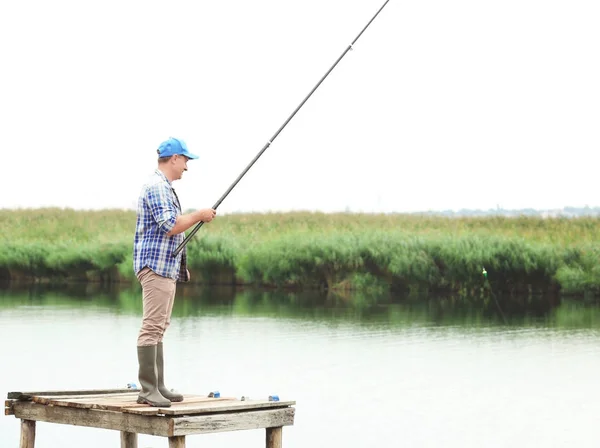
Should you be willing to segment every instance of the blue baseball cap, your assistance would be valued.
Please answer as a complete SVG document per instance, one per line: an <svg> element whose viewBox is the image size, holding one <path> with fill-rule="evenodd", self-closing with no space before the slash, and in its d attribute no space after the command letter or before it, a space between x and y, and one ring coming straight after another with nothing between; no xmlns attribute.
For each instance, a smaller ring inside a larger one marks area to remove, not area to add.
<svg viewBox="0 0 600 448"><path fill-rule="evenodd" d="M161 143L157 151L159 158L172 156L173 155L183 155L191 159L198 159L198 156L189 152L187 146L183 140L178 139L170 137L169 139Z"/></svg>

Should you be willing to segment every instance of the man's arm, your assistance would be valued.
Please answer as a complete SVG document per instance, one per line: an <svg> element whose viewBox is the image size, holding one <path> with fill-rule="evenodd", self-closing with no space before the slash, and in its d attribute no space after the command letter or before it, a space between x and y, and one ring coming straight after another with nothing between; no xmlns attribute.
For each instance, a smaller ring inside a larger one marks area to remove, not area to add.
<svg viewBox="0 0 600 448"><path fill-rule="evenodd" d="M167 236L172 236L183 232L200 221L209 222L215 217L216 211L208 208L199 210L183 215L178 215L174 205L169 198L169 191L167 187L160 182L148 188L146 199L152 214L160 229L165 232Z"/></svg>
<svg viewBox="0 0 600 448"><path fill-rule="evenodd" d="M167 232L167 235L170 236L176 235L185 231L197 223L201 221L206 223L212 221L216 215L216 211L213 209L202 209L187 214L179 215L176 218L175 224L169 232Z"/></svg>

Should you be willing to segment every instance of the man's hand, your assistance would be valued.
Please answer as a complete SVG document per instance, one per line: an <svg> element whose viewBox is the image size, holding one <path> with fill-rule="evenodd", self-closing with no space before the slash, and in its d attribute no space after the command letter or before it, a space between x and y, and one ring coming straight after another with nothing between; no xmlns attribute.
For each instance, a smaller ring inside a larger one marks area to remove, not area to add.
<svg viewBox="0 0 600 448"><path fill-rule="evenodd" d="M173 236L185 231L200 221L207 222L211 222L216 215L216 210L209 208L205 209L201 209L184 215L180 215L176 217L175 226L166 234L169 236Z"/></svg>
<svg viewBox="0 0 600 448"><path fill-rule="evenodd" d="M215 218L216 214L216 210L209 208L207 209L202 209L199 211L201 215L201 221L206 222L206 223L210 222Z"/></svg>
<svg viewBox="0 0 600 448"><path fill-rule="evenodd" d="M191 277L189 269L186 269L187 274L187 278L189 282L191 279Z"/></svg>

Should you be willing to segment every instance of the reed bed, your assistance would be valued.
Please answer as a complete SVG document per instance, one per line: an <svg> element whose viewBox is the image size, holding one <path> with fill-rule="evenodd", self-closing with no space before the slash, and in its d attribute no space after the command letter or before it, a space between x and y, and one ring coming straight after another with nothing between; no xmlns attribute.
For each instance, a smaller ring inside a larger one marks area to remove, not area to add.
<svg viewBox="0 0 600 448"><path fill-rule="evenodd" d="M466 218L405 215L294 212L290 213L258 213L225 215L204 226L188 244L190 270L195 281L205 283L239 283L286 288L326 288L332 290L358 290L418 292L460 292L471 295L507 292L560 292L577 295L600 294L599 242L600 232L599 218L474 217ZM0 278L82 279L112 282L133 280L131 251L136 212L119 210L79 211L67 209L25 209L21 210L0 210ZM481 275L484 267L488 278Z"/></svg>

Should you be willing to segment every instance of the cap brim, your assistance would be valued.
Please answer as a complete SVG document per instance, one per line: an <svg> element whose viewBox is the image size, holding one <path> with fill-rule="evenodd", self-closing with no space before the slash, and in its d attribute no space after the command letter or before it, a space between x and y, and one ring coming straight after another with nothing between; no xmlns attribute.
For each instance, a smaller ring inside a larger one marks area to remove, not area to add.
<svg viewBox="0 0 600 448"><path fill-rule="evenodd" d="M184 155L190 159L197 159L200 157L196 155L188 152L184 154Z"/></svg>

